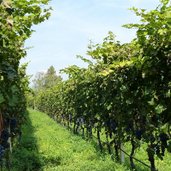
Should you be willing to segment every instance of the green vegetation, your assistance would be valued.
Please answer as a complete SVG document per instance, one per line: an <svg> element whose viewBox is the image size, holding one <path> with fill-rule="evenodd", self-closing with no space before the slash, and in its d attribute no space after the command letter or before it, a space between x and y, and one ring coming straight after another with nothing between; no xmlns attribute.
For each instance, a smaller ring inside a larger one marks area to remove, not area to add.
<svg viewBox="0 0 171 171"><path fill-rule="evenodd" d="M27 122L22 128L23 134L20 145L14 150L12 158L12 170L15 171L23 170L34 171L96 171L127 171L126 167L120 165L111 160L109 155L102 154L97 150L95 145L92 141L88 141L84 140L80 136L74 135L63 127L51 119L45 114L34 110L29 110Z"/></svg>
<svg viewBox="0 0 171 171"><path fill-rule="evenodd" d="M12 162L11 166L12 171L26 170L31 171L69 171L107 171L127 171L130 169L119 164L112 160L110 156L106 153L101 153L96 145L92 140L88 141L84 140L81 136L75 135L62 126L58 124L50 118L44 113L33 110L30 109L28 113L27 118L26 124L22 126L23 135L20 143L14 150L12 157ZM160 171L169 171L171 168L171 159L168 152L165 157L164 161L157 160L157 166ZM136 157L143 160L147 159L146 151L142 148L137 150ZM149 169L142 165L136 162L139 171L148 171ZM129 162L127 157L126 159L126 163ZM130 146L126 148L129 150Z"/></svg>
<svg viewBox="0 0 171 171"><path fill-rule="evenodd" d="M39 91L43 91L48 88L52 87L59 83L62 79L61 77L57 75L54 67L52 66L50 66L47 71L48 72L38 72L36 75L34 80L33 81L33 88L35 92L35 93Z"/></svg>
<svg viewBox="0 0 171 171"><path fill-rule="evenodd" d="M142 147L145 148L146 157L150 166L151 171L157 171L156 165L159 159L164 161L166 153L171 152L171 131L170 127L171 123L171 49L171 5L169 0L161 0L161 4L156 9L149 11L134 8L132 9L141 19L139 24L131 24L125 25L126 28L137 28L137 37L129 43L123 44L115 40L115 36L111 31L101 44L90 44L87 54L91 57L89 59L79 56L84 61L88 64L88 68L81 68L77 66L71 66L61 71L68 74L68 80L63 81L52 87L39 92L37 96L32 99L37 109L48 114L56 120L70 127L72 126L74 133L78 133L79 128L84 136L91 139L93 130L95 130L100 150L104 152L104 146L102 142L102 134L104 131L105 145L110 155L115 150L115 158L120 161L120 151L123 145L126 147L129 146L128 152L130 156L129 160L131 169L138 169L135 163L134 157L138 149Z"/></svg>
<svg viewBox="0 0 171 171"><path fill-rule="evenodd" d="M118 165L110 159L110 155L115 158L118 162L122 161L120 154L124 145L129 155L129 161L131 170L143 170L139 164L136 164L134 157L136 156L143 160L141 153L145 156L145 160L149 162L151 171L156 171L157 167L162 170L164 168L168 171L170 161L168 155L171 150L171 69L171 5L169 0L161 0L161 4L155 9L151 11L132 9L142 20L137 24L131 24L125 25L126 28L137 28L137 36L131 43L123 44L115 40L115 36L111 31L101 44L90 44L87 54L93 59L91 60L78 56L89 65L87 68L81 68L76 65L61 70L69 76L69 80L63 81L56 74L52 65L45 75L40 75L35 81L35 92L28 96L29 102L28 104L40 110L45 112L59 122L65 125L76 133L82 132L83 137L86 137L91 142L87 143L78 136L73 135L41 113L32 111L29 117L25 115L26 105L26 100L25 96L28 91L28 78L25 73L26 65L19 67L19 61L26 55L26 51L23 47L26 39L30 37L33 31L31 26L42 22L49 17L50 13L46 6L50 0L1 0L0 3L0 154L1 164L10 170L12 161L14 169L19 170L74 170L114 170L114 168L124 170L123 166ZM24 135L20 144L15 137L21 138L21 125L26 118L27 123L23 128ZM97 152L92 138L95 133L101 153ZM9 155L13 150L13 158ZM107 149L109 155L104 155ZM139 154L135 153L140 149Z"/></svg>
<svg viewBox="0 0 171 171"><path fill-rule="evenodd" d="M30 37L33 31L32 26L40 23L47 19L50 15L49 11L51 10L47 8L48 0L19 0L0 0L0 162L4 157L6 160L6 167L10 170L10 164L9 162L10 154L12 151L12 147L15 137L21 136L21 131L20 127L23 122L24 118L24 114L26 109L26 100L25 95L29 89L29 82L28 77L25 72L26 68L26 65L20 66L20 60L26 56L26 51L24 48L25 41Z"/></svg>

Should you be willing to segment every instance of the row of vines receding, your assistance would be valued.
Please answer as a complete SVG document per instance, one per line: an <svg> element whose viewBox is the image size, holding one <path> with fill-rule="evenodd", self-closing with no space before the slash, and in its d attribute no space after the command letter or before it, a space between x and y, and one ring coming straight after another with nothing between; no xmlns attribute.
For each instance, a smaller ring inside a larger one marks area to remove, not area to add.
<svg viewBox="0 0 171 171"><path fill-rule="evenodd" d="M130 156L131 169L135 169L134 156L136 149L145 144L147 154L150 165L152 171L157 170L155 164L155 157L162 159L164 158L166 151L171 152L171 133L170 129L171 119L171 7L168 0L162 0L160 5L156 9L149 12L145 10L139 10L133 7L133 11L141 18L140 24L131 24L125 25L126 28L137 28L137 37L130 43L123 44L115 40L115 36L110 32L107 38L105 38L102 44L94 45L90 44L87 54L93 59L91 60L81 57L80 58L88 64L88 68L81 68L77 66L71 66L63 70L69 76L68 80L61 82L55 86L39 93L34 100L34 105L40 110L46 112L55 119L64 123L73 128L75 133L81 129L83 134L87 133L87 136L91 137L95 130L97 139L101 150L103 150L102 133L105 135L107 142L107 148L110 154L112 145L114 148L116 159L119 160L119 154L121 147L129 143L131 147Z"/></svg>
<svg viewBox="0 0 171 171"><path fill-rule="evenodd" d="M26 65L19 66L20 59L26 56L26 51L24 47L25 40L29 38L33 30L31 28L33 24L37 24L43 21L49 17L49 10L46 9L42 10L41 8L48 3L48 0L37 0L33 1L21 0L0 0L0 166L4 165L4 159L6 164L5 165L9 170L11 166L9 158L12 151L12 147L16 144L15 137L18 137L20 139L22 133L21 130L21 125L25 119L26 102L25 95L29 89L28 86L28 77L25 73Z"/></svg>

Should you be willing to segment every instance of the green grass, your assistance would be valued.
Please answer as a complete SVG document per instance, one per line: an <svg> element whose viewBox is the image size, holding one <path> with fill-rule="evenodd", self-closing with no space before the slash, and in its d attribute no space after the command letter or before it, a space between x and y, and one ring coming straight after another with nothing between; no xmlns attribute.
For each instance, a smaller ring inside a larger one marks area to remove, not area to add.
<svg viewBox="0 0 171 171"><path fill-rule="evenodd" d="M162 160L156 157L155 158L155 164L158 171L171 171L171 153L167 152L167 150L166 149L165 155ZM148 156L146 151L147 145L144 143L142 143L140 148L138 148L136 149L134 157L139 160L150 166L150 161L149 163ZM149 171L150 169L139 162L135 160L134 161L137 171ZM126 151L129 155L131 152L131 145L130 143L126 143L125 145L124 143L124 151ZM129 158L126 154L125 157L125 164L128 168L130 167L130 163ZM105 134L103 130L103 133L101 134L101 138L105 143L106 139ZM109 141L113 140L109 138ZM93 135L96 137L96 134Z"/></svg>
<svg viewBox="0 0 171 171"><path fill-rule="evenodd" d="M89 141L84 140L81 136L75 135L71 132L51 119L45 114L34 110L29 110L26 124L22 128L23 133L21 143L14 148L13 151L11 170L14 171L128 171L129 165L129 158L125 156L126 159L125 166L119 164L112 160L108 154L100 153L95 142L93 140ZM163 161L156 159L156 165L159 171L171 171L171 154L167 153ZM135 157L148 164L149 164L147 155L144 146L136 150L136 153ZM138 171L149 171L149 169L141 164L135 161L136 167ZM125 150L130 153L130 148L129 144L125 145Z"/></svg>
<svg viewBox="0 0 171 171"><path fill-rule="evenodd" d="M167 150L166 149L165 155L163 159L164 160L158 159L160 158L155 157L155 161L156 167L158 170L159 171L171 171L171 153L167 152ZM134 157L138 159L146 164L150 166L150 161L149 163L148 156L146 151L147 145L144 143L142 143L140 148L138 148L136 149ZM135 160L134 161L137 171L149 171L150 169L139 162ZM130 143L126 143L125 145L124 143L124 151L126 151L129 155L131 152L131 145ZM130 163L129 158L126 154L125 157L125 164L128 168L130 167ZM105 143L106 139L104 131L102 135L101 133L101 138ZM109 138L110 142L112 139ZM96 137L96 134L93 135Z"/></svg>
<svg viewBox="0 0 171 171"><path fill-rule="evenodd" d="M108 155L102 154L98 151L93 142L90 141L88 142L83 139L79 136L73 134L51 119L45 114L34 110L29 110L27 122L22 128L23 132L21 143L14 151L12 159L12 171L116 171L128 171L129 169L111 160L111 157Z"/></svg>

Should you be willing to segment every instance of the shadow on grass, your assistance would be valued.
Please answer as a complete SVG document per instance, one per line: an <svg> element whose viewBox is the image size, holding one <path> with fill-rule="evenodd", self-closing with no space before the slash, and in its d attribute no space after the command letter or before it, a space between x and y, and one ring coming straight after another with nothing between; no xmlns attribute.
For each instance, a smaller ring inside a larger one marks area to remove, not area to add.
<svg viewBox="0 0 171 171"><path fill-rule="evenodd" d="M11 159L11 171L37 171L41 170L42 163L41 165L41 159L38 153L37 141L35 137L34 136L34 128L29 117L29 113L27 111L26 114L26 122L22 127L22 135L20 143L17 143L17 141L15 146L14 144L13 153Z"/></svg>

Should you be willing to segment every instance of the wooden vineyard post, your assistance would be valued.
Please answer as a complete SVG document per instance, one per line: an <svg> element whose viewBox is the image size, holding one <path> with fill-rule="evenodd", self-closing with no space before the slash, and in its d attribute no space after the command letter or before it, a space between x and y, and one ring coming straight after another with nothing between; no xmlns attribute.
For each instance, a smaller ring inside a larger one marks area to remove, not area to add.
<svg viewBox="0 0 171 171"><path fill-rule="evenodd" d="M1 111L0 112L0 134L1 136L1 132L2 132L4 128L3 117Z"/></svg>
<svg viewBox="0 0 171 171"><path fill-rule="evenodd" d="M124 150L123 142L122 144L121 142L120 148L122 149L121 151L120 149L121 162L123 165L125 161L125 155L123 151L122 150Z"/></svg>

